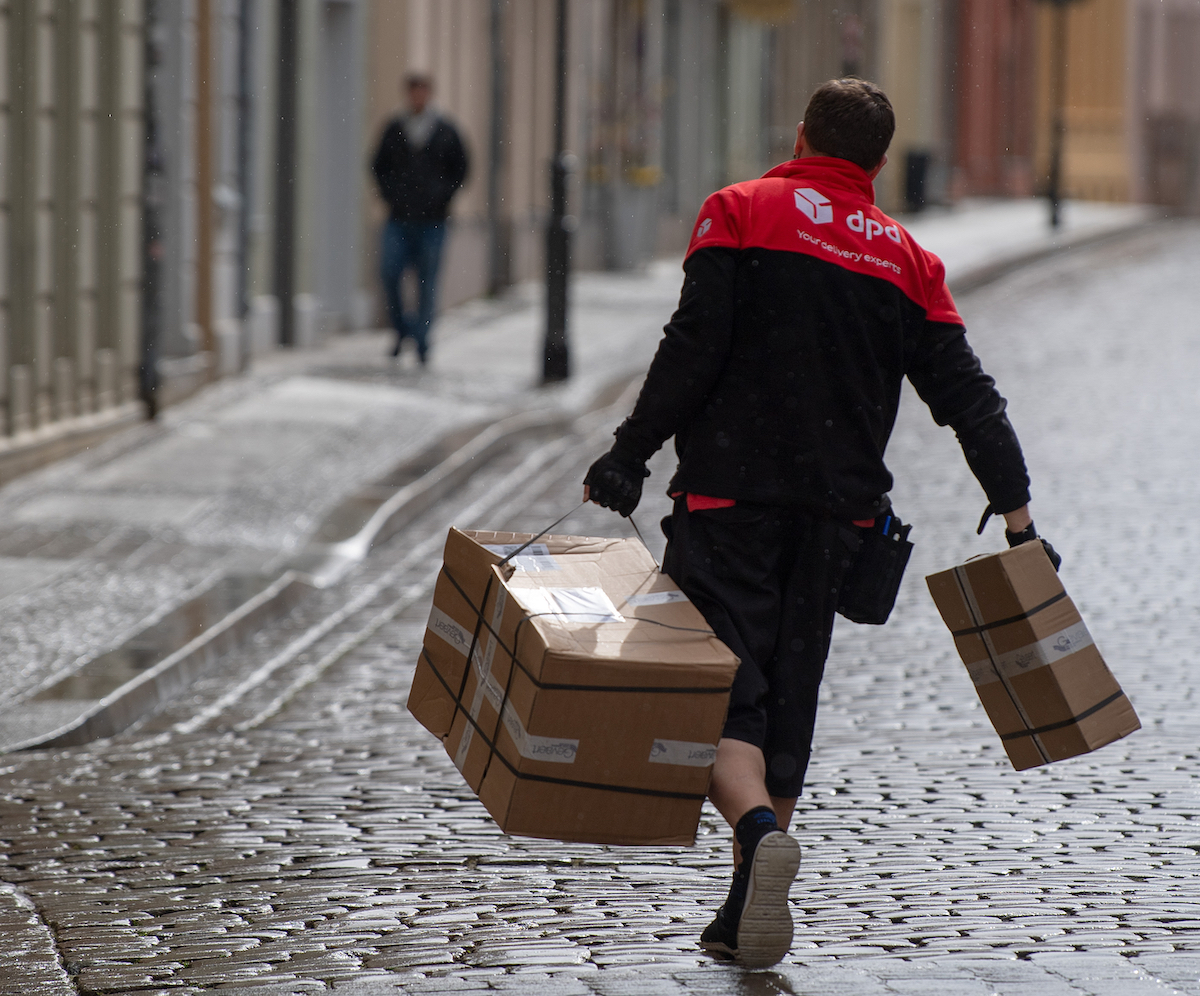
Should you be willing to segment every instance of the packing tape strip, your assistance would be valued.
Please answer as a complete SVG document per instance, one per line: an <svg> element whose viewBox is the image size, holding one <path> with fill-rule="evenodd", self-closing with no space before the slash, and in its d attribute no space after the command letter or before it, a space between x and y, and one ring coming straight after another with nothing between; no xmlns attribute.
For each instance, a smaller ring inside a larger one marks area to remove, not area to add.
<svg viewBox="0 0 1200 996"><path fill-rule="evenodd" d="M1095 645L1087 626L1081 621L1040 640L1012 651L997 654L989 659L965 664L975 686L982 686L1030 672L1057 662L1087 647Z"/></svg>
<svg viewBox="0 0 1200 996"><path fill-rule="evenodd" d="M495 745L473 719L469 720L474 728L476 733L492 749L492 756L497 757L515 779L527 780L572 787L651 797L695 801L704 801L708 794L671 791L562 778L520 771L502 754L495 750ZM423 648L421 654L431 671L449 694L453 696L453 691L425 649Z"/></svg>
<svg viewBox="0 0 1200 996"><path fill-rule="evenodd" d="M477 684L474 697L467 714L469 720L455 755L456 766L462 770L478 725L477 721L485 697L501 717L520 755L529 759L569 764L574 762L579 743L578 739L554 738L530 734L510 702L505 701L504 692L490 672L498 642L493 634L498 629L506 602L504 590L500 588L486 649L480 654L477 643L474 659L470 665L476 673ZM470 633L436 606L431 612L428 629L440 637L453 648L464 655L470 643Z"/></svg>
<svg viewBox="0 0 1200 996"><path fill-rule="evenodd" d="M561 763L573 763L578 750L579 740L552 738L529 734L511 703L503 700L503 691L490 673L495 647L490 639L487 648L473 663L477 676L476 694L468 714L472 721L466 728L455 758L456 764L461 770L472 740L484 696L501 717L521 756L531 759ZM648 759L650 763L705 767L711 766L715 760L716 746L708 743L680 741L660 738L653 742ZM464 656L470 644L470 632L435 606L431 612L428 629Z"/></svg>

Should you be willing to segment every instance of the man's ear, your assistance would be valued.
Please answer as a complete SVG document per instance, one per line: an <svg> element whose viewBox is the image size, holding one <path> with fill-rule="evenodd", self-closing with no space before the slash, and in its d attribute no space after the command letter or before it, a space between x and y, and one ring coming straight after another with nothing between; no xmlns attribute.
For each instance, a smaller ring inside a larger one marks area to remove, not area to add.
<svg viewBox="0 0 1200 996"><path fill-rule="evenodd" d="M806 142L804 122L802 120L797 126L797 135L794 147L794 158L800 158L805 149Z"/></svg>
<svg viewBox="0 0 1200 996"><path fill-rule="evenodd" d="M885 154L881 159L877 166L868 172L869 179L873 181L888 162L888 158Z"/></svg>

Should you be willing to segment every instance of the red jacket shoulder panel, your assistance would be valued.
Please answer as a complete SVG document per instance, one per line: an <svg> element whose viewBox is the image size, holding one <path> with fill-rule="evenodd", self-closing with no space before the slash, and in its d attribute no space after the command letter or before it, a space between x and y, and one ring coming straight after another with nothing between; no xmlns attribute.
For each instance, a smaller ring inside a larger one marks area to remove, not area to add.
<svg viewBox="0 0 1200 996"><path fill-rule="evenodd" d="M706 247L759 248L800 253L831 262L848 270L884 279L898 287L906 296L926 310L929 321L961 323L944 279L944 266L936 256L920 247L905 229L875 206L872 183L864 170L850 162L825 156L786 162L759 179L727 187L711 195L701 208L687 254Z"/></svg>

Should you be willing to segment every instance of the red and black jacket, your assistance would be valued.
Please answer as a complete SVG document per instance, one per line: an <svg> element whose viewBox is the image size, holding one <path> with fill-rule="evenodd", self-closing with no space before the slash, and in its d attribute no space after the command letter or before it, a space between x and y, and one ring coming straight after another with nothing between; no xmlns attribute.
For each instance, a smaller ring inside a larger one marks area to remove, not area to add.
<svg viewBox="0 0 1200 996"><path fill-rule="evenodd" d="M614 453L642 463L674 435L680 464L669 490L755 502L806 506L850 519L868 518L887 508L892 479L883 459L906 375L940 424L954 427L970 466L996 511L1012 511L1029 502L1029 481L1019 443L1005 412L1006 403L970 348L937 257L921 249L899 225L875 207L871 179L858 165L832 157L812 157L785 163L758 180L733 185L710 196L703 205L684 265L685 278L679 307L668 324L632 415L618 428Z"/></svg>

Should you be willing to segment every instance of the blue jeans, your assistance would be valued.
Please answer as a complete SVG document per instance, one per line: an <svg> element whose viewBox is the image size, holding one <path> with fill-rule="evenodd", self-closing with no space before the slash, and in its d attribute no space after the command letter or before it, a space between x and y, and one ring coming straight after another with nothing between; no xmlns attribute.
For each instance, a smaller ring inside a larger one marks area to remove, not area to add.
<svg viewBox="0 0 1200 996"><path fill-rule="evenodd" d="M394 355L398 355L403 338L411 337L415 340L419 359L424 364L428 351L428 335L434 316L436 297L436 284L445 230L445 221L399 221L390 218L384 225L381 238L380 271L390 321L397 334ZM400 289L403 272L410 267L415 268L418 282L418 305L415 320L405 314Z"/></svg>

